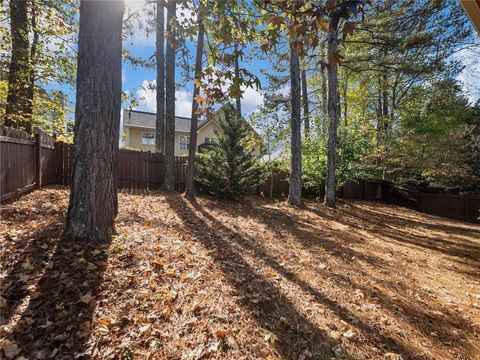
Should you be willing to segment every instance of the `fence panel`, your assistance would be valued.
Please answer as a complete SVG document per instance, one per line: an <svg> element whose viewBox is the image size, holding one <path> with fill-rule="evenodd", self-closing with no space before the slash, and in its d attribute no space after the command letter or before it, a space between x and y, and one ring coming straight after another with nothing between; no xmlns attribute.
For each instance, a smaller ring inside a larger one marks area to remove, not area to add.
<svg viewBox="0 0 480 360"><path fill-rule="evenodd" d="M36 162L36 148L35 143L28 134L20 130L12 129L0 125L0 201L7 201L16 197L35 188Z"/></svg>
<svg viewBox="0 0 480 360"><path fill-rule="evenodd" d="M341 193L343 194L343 198L348 199L363 199L364 197L363 181L348 181L343 185L343 189Z"/></svg>
<svg viewBox="0 0 480 360"><path fill-rule="evenodd" d="M466 203L465 201L466 207L467 221L480 223L480 196L472 195L466 197Z"/></svg>
<svg viewBox="0 0 480 360"><path fill-rule="evenodd" d="M390 186L390 191L387 197L387 202L412 209L418 209L418 205L417 194L416 192L402 187L394 186Z"/></svg>
<svg viewBox="0 0 480 360"><path fill-rule="evenodd" d="M426 213L434 215L446 217L459 220L466 220L465 205L464 195L440 194L419 193L419 210Z"/></svg>
<svg viewBox="0 0 480 360"><path fill-rule="evenodd" d="M274 172L273 175L274 176L270 175L266 178L265 183L260 185L258 191L266 196L269 196L271 190L272 182L273 180L273 196L278 197L287 196L289 190L288 173L284 172Z"/></svg>
<svg viewBox="0 0 480 360"><path fill-rule="evenodd" d="M364 200L379 200L381 197L381 182L379 181L370 181L366 180L368 181L364 181Z"/></svg>

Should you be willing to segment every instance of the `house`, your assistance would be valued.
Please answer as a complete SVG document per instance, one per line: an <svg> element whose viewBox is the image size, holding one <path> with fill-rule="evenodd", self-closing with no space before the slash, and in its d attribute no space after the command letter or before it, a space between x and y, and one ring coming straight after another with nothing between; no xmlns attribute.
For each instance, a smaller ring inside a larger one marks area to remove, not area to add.
<svg viewBox="0 0 480 360"><path fill-rule="evenodd" d="M480 35L480 0L460 0L460 2L463 8L470 19L470 20L477 31Z"/></svg>
<svg viewBox="0 0 480 360"><path fill-rule="evenodd" d="M125 147L146 151L155 152L155 128L156 114L148 112L135 110L124 110L123 115L123 131L125 135ZM175 156L188 156L191 119L177 116L175 119ZM197 133L197 149L204 147L208 144L211 144L215 136L215 131L217 124L217 116L214 115L205 121L199 123ZM262 140L252 127L252 134L260 141ZM259 145L256 152L259 156L261 146Z"/></svg>

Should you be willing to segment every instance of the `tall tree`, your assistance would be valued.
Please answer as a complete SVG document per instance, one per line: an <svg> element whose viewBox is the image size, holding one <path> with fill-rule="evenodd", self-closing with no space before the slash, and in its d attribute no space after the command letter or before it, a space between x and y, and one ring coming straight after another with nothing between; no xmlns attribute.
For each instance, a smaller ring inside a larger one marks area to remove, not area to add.
<svg viewBox="0 0 480 360"><path fill-rule="evenodd" d="M165 41L164 28L164 9L165 5L164 0L157 0L156 3L156 72L157 70L156 79L156 125L155 148L156 152L163 154L165 149L165 54L164 45Z"/></svg>
<svg viewBox="0 0 480 360"><path fill-rule="evenodd" d="M175 186L175 159L174 152L175 130L175 63L176 41L175 26L174 21L176 14L176 0L169 0L167 6L167 32L166 71L166 93L165 106L166 114L165 118L166 122L165 131L165 181L164 186L165 190L174 190Z"/></svg>
<svg viewBox="0 0 480 360"><path fill-rule="evenodd" d="M25 130L31 133L31 121L29 121L26 112L28 111L29 91L30 59L29 31L28 8L28 2L23 0L11 0L9 6L11 25L12 48L9 68L7 101L5 117L6 118L5 125Z"/></svg>
<svg viewBox="0 0 480 360"><path fill-rule="evenodd" d="M295 43L290 42L290 65L291 103L291 164L288 202L293 205L301 205L302 187L302 165L301 142L301 108L300 71L299 56L295 50Z"/></svg>
<svg viewBox="0 0 480 360"><path fill-rule="evenodd" d="M303 109L304 131L304 135L306 139L310 139L310 128L309 107L308 96L307 77L306 70L302 69L301 73L302 95Z"/></svg>
<svg viewBox="0 0 480 360"><path fill-rule="evenodd" d="M195 162L197 143L197 132L198 114L200 90L200 84L202 73L202 62L204 47L204 38L205 30L203 22L204 11L203 2L201 2L198 11L198 22L197 45L196 52L195 71L191 121L190 136L190 141L189 156L186 181L185 196L191 201L195 201L194 184L194 176Z"/></svg>
<svg viewBox="0 0 480 360"><path fill-rule="evenodd" d="M75 146L70 189L70 198L64 233L73 239L93 242L108 241L115 232L114 221L117 210L117 195L115 173L119 141L119 131L121 104L122 21L124 8L124 1L94 1L82 0L80 4L80 29L78 47L78 59L74 141Z"/></svg>
<svg viewBox="0 0 480 360"><path fill-rule="evenodd" d="M32 40L32 44L30 50L30 62L28 82L28 97L27 106L25 110L25 116L28 123L27 129L30 133L33 118L34 100L35 91L36 69L36 61L39 38L39 30L37 26L37 5L35 0L31 0L31 26L33 34Z"/></svg>
<svg viewBox="0 0 480 360"><path fill-rule="evenodd" d="M235 44L234 51L234 67L235 83L238 84L240 83L240 74L239 61L240 53L238 49L238 44ZM241 108L241 98L240 94L238 94L235 99L236 103L236 112L238 117L242 117Z"/></svg>
<svg viewBox="0 0 480 360"><path fill-rule="evenodd" d="M327 38L328 46L328 63L327 67L328 87L328 144L327 167L325 183L325 192L324 205L331 207L335 207L336 175L336 160L337 138L338 114L338 72L338 40L337 36L338 24L340 20L340 16L334 13L329 24L329 29Z"/></svg>

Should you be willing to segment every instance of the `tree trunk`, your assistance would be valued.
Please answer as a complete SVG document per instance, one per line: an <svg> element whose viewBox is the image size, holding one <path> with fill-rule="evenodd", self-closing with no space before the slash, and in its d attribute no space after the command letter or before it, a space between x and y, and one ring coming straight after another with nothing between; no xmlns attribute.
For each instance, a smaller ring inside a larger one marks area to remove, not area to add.
<svg viewBox="0 0 480 360"><path fill-rule="evenodd" d="M308 97L307 84L307 80L306 71L304 68L301 72L302 93L303 107L304 119L304 123L305 139L310 139L310 127L309 108Z"/></svg>
<svg viewBox="0 0 480 360"><path fill-rule="evenodd" d="M194 178L195 160L197 144L197 131L198 113L197 115L198 105L197 98L200 94L200 84L196 81L200 81L202 68L202 62L204 46L204 38L203 9L201 4L198 11L198 26L197 43L195 69L195 78L193 94L190 136L190 144L185 193L186 198L193 202L195 201L194 184Z"/></svg>
<svg viewBox="0 0 480 360"><path fill-rule="evenodd" d="M157 10L156 21L156 84L156 124L155 147L155 151L158 153L164 154L165 144L165 56L164 45L165 41L164 30L164 0L157 0L156 5Z"/></svg>
<svg viewBox="0 0 480 360"><path fill-rule="evenodd" d="M345 68L344 71L345 75L345 79L343 91L343 110L345 129L348 125L348 101L347 97L348 91L348 69Z"/></svg>
<svg viewBox="0 0 480 360"><path fill-rule="evenodd" d="M164 190L175 190L175 158L174 154L175 134L175 61L176 41L175 26L172 22L176 15L176 0L169 0L167 7L167 30L168 34L166 56L166 99L165 106L166 114L165 118L166 122L165 131L165 177Z"/></svg>
<svg viewBox="0 0 480 360"><path fill-rule="evenodd" d="M27 122L26 129L27 127L27 132L31 133L32 129L33 111L34 104L36 67L37 47L38 47L39 33L37 27L37 17L35 0L31 0L32 9L31 12L31 24L33 33L33 37L32 42L30 53L30 67L29 72L28 95L28 101L26 110L25 115Z"/></svg>
<svg viewBox="0 0 480 360"><path fill-rule="evenodd" d="M322 108L322 118L321 129L322 137L326 135L326 125L328 113L328 102L327 83L327 79L325 74L326 70L326 66L322 65L321 68L321 80ZM323 45L322 48L322 57L325 62L326 55L325 57L323 47Z"/></svg>
<svg viewBox="0 0 480 360"><path fill-rule="evenodd" d="M95 242L108 241L115 232L114 222L117 206L116 176L115 174L119 143L119 133L121 102L122 21L124 8L124 1L93 1L83 0L80 4L80 29L78 47L77 85L76 96L73 171L71 178L69 206L65 225L64 234L74 239Z"/></svg>
<svg viewBox="0 0 480 360"><path fill-rule="evenodd" d="M240 75L239 70L239 57L238 46L239 45L235 44L235 50L234 73L235 79L237 80L237 84L238 83ZM242 116L241 109L241 99L242 98L238 97L236 99L236 113L238 117L241 117Z"/></svg>
<svg viewBox="0 0 480 360"><path fill-rule="evenodd" d="M336 199L335 193L336 189L336 160L337 138L338 114L338 104L336 103L338 98L337 90L338 84L338 65L334 59L334 55L337 51L337 42L336 29L338 24L338 20L336 23L332 20L329 31L328 42L328 66L327 70L328 74L328 116L329 120L328 133L328 151L327 168L325 186L325 195L324 202L327 207L335 207Z"/></svg>
<svg viewBox="0 0 480 360"><path fill-rule="evenodd" d="M301 205L302 185L302 172L301 135L301 93L299 57L292 43L290 43L290 66L291 88L291 166L288 202L293 205Z"/></svg>
<svg viewBox="0 0 480 360"><path fill-rule="evenodd" d="M9 4L9 8L11 24L12 49L9 67L7 102L4 125L22 129L31 132L31 121L28 121L26 114L28 110L28 101L30 65L30 60L28 9L28 2L23 0L11 0Z"/></svg>

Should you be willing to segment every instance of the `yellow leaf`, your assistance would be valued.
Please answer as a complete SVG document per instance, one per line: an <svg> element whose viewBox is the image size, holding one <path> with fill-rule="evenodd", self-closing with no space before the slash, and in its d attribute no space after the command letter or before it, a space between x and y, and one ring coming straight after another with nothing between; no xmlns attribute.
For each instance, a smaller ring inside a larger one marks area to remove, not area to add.
<svg viewBox="0 0 480 360"><path fill-rule="evenodd" d="M157 267L158 267L162 268L164 265L163 261L158 257L155 256L150 259L151 264Z"/></svg>
<svg viewBox="0 0 480 360"><path fill-rule="evenodd" d="M108 334L109 332L109 331L108 327L104 325L100 325L96 330L97 334L104 336Z"/></svg>
<svg viewBox="0 0 480 360"><path fill-rule="evenodd" d="M275 277L277 276L277 272L274 270L270 270L268 273L269 276L271 277Z"/></svg>
<svg viewBox="0 0 480 360"><path fill-rule="evenodd" d="M26 261L22 263L22 267L26 270L30 271L35 269L35 268L31 262L31 261L28 256L25 260Z"/></svg>
<svg viewBox="0 0 480 360"><path fill-rule="evenodd" d="M262 336L263 336L265 341L269 342L273 345L278 338L274 333L268 330L264 329L262 329Z"/></svg>
<svg viewBox="0 0 480 360"><path fill-rule="evenodd" d="M165 272L167 276L173 277L175 274L175 270L171 269L170 269Z"/></svg>

